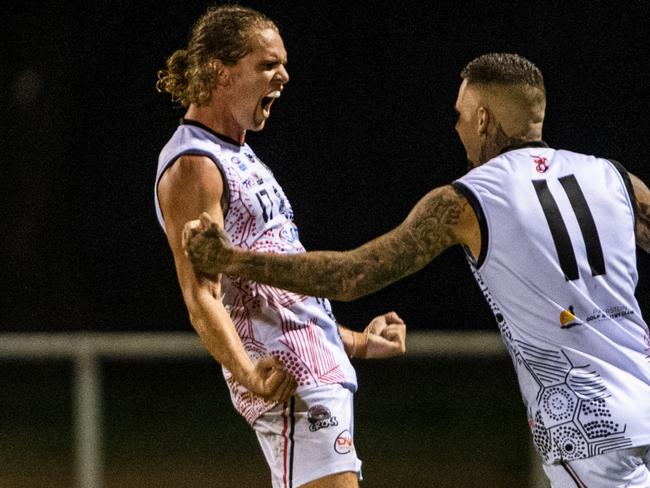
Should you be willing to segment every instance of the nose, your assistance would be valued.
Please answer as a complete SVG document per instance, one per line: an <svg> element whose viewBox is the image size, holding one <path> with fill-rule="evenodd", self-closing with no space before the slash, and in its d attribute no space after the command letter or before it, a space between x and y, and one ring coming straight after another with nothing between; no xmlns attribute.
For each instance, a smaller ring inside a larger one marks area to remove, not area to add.
<svg viewBox="0 0 650 488"><path fill-rule="evenodd" d="M287 70L285 66L281 64L279 72L280 78L281 83L285 84L288 83L290 78Z"/></svg>

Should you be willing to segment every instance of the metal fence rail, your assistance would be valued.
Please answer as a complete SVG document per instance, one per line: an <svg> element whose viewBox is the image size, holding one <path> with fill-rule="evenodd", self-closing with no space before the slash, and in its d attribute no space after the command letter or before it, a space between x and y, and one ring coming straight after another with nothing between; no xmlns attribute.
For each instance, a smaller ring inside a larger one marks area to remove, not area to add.
<svg viewBox="0 0 650 488"><path fill-rule="evenodd" d="M101 488L103 475L102 428L102 388L99 372L99 359L106 358L137 359L186 358L210 358L209 354L196 334L183 332L173 333L81 333L40 334L16 333L0 334L0 359L23 360L68 359L74 362L74 386L75 469L78 488ZM446 357L462 358L503 356L507 353L498 334L490 332L478 332L414 331L409 333L407 358ZM529 486L535 488L548 486L540 466L540 460L531 444L531 472Z"/></svg>

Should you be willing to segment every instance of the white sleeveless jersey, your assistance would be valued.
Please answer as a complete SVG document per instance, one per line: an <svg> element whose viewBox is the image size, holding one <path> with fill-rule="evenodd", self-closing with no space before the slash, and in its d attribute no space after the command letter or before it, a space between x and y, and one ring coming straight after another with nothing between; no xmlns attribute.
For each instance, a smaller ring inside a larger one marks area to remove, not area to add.
<svg viewBox="0 0 650 488"><path fill-rule="evenodd" d="M650 444L650 346L647 326L642 317L634 293L637 281L633 193L626 171L612 161L550 148L540 141L511 150L474 169L454 183L473 205L481 226L482 250L477 262L469 258L475 277L495 315L504 342L513 360L535 443L545 462L585 458L619 448Z"/></svg>
<svg viewBox="0 0 650 488"><path fill-rule="evenodd" d="M279 357L298 382L297 392L325 384L340 384L354 392L356 388L356 374L345 352L328 300L301 295L225 274L222 278L222 301L227 309L246 350L253 361L271 355ZM206 156L213 161L227 183L224 187L226 212L224 226L234 245L259 252L278 253L296 253L305 251L299 240L297 227L293 223L292 209L282 189L269 169L261 161L247 144L240 146L194 121L183 121L160 154L156 179L156 188L163 173L182 155L189 154ZM252 394L234 380L229 371L224 368L224 374L236 409L251 423L274 405ZM155 202L158 219L164 230L164 221L156 191Z"/></svg>

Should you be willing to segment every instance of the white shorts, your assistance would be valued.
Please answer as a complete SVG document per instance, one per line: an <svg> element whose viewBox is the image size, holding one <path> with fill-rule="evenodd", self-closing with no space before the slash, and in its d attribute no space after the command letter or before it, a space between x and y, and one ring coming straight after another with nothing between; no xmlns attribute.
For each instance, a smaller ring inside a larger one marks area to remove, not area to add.
<svg viewBox="0 0 650 488"><path fill-rule="evenodd" d="M361 479L361 462L357 457L353 439L354 430L353 411L353 394L347 389L338 384L324 386L299 392L288 402L279 405L262 415L252 424L271 471L273 488L296 488L313 480L336 473L353 472Z"/></svg>
<svg viewBox="0 0 650 488"><path fill-rule="evenodd" d="M615 450L604 454L587 458L544 465L544 470L551 482L552 488L637 488L650 488L650 446L639 447Z"/></svg>

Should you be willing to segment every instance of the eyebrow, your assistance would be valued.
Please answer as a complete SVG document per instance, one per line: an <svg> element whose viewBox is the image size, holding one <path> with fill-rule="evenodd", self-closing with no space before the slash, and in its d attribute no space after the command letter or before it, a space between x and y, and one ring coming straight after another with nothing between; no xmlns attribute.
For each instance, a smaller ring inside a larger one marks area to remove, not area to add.
<svg viewBox="0 0 650 488"><path fill-rule="evenodd" d="M288 62L289 61L285 59L283 63L280 57L274 54L272 54L267 57L263 57L260 61L261 64L277 63L282 64L287 67Z"/></svg>

